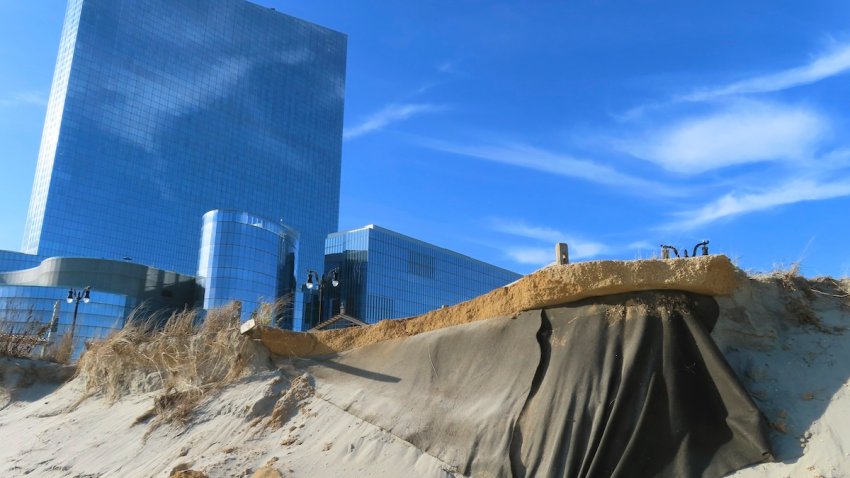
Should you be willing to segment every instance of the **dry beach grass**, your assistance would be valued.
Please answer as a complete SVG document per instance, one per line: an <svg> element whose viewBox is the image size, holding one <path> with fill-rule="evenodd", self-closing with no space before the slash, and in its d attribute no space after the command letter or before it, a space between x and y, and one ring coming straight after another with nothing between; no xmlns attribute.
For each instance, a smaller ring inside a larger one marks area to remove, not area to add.
<svg viewBox="0 0 850 478"><path fill-rule="evenodd" d="M160 391L154 400L154 408L141 419L156 417L157 422L185 422L202 398L210 392L232 383L251 371L256 371L264 355L258 347L239 334L239 310L234 304L224 308L211 310L203 320L199 322L196 311L185 311L174 314L161 329L153 326L155 320L129 320L124 328L103 341L93 343L79 361L78 374L84 381L87 395L103 394L113 401L132 393Z"/></svg>
<svg viewBox="0 0 850 478"><path fill-rule="evenodd" d="M72 337L68 334L64 334L56 340L45 343L49 325L30 316L22 321L18 320L11 320L7 317L0 320L0 357L21 358L38 358L60 364L69 364L71 359L73 350Z"/></svg>

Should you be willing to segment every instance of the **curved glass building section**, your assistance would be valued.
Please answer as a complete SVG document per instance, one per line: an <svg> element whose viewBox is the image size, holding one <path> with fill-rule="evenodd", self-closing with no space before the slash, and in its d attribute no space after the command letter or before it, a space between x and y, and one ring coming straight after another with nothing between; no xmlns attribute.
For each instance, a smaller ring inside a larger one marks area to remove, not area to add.
<svg viewBox="0 0 850 478"><path fill-rule="evenodd" d="M271 303L283 298L285 303L275 311L275 325L289 329L293 328L293 304L296 281L296 257L298 249L298 232L278 221L272 221L244 212L221 210L214 210L204 214L197 279L199 284L204 288L203 309L209 309L223 306L237 299L242 305L242 321L248 321L261 303Z"/></svg>

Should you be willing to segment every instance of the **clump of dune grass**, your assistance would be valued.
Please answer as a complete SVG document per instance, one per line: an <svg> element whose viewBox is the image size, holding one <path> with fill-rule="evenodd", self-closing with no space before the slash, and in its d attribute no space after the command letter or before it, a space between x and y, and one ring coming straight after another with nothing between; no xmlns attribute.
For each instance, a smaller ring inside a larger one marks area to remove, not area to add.
<svg viewBox="0 0 850 478"><path fill-rule="evenodd" d="M850 278L846 277L836 281L840 292L838 295L842 298L845 299L845 303L850 303Z"/></svg>
<svg viewBox="0 0 850 478"><path fill-rule="evenodd" d="M59 339L49 344L45 350L44 359L53 362L61 364L69 364L72 359L74 348L74 344L73 337L68 333L62 335Z"/></svg>
<svg viewBox="0 0 850 478"><path fill-rule="evenodd" d="M48 345L46 339L50 324L42 321L35 317L31 308L29 311L13 310L0 319L0 357L27 358L33 358L34 352Z"/></svg>
<svg viewBox="0 0 850 478"><path fill-rule="evenodd" d="M272 302L261 302L251 315L251 319L258 325L265 326L279 326L279 321L287 309L292 307L291 296L287 295L279 298Z"/></svg>
<svg viewBox="0 0 850 478"><path fill-rule="evenodd" d="M4 319L0 321L0 357L6 357L45 360L61 364L69 364L72 358L73 344L71 334L65 334L57 339L49 340L49 333L50 324L29 316L22 321Z"/></svg>
<svg viewBox="0 0 850 478"><path fill-rule="evenodd" d="M78 374L85 382L87 395L102 394L113 401L131 393L155 391L161 392L154 398L154 408L147 414L160 422L186 422L205 395L237 380L267 361L260 348L239 333L240 318L238 305L232 304L223 308L210 310L202 321L195 310L186 310L172 315L164 324L157 318L129 318L125 327L105 340L93 343L79 361Z"/></svg>
<svg viewBox="0 0 850 478"><path fill-rule="evenodd" d="M806 299L811 300L815 299L815 294L812 289L810 282L807 278L802 275L801 270L801 263L796 262L786 269L776 269L771 275L780 281L785 288L792 291L800 293L805 296Z"/></svg>
<svg viewBox="0 0 850 478"><path fill-rule="evenodd" d="M778 269L773 271L769 276L774 280L778 282L783 292L786 311L796 318L800 325L811 326L819 329L822 328L821 321L813 311L811 302L815 299L815 295L808 280L801 273L801 264L796 262L786 269Z"/></svg>
<svg viewBox="0 0 850 478"><path fill-rule="evenodd" d="M22 321L10 320L6 319L0 320L0 356L4 357L23 358L31 358L35 348L43 344L44 338L49 328L49 324L44 323L31 317L29 317Z"/></svg>
<svg viewBox="0 0 850 478"><path fill-rule="evenodd" d="M777 267L774 271L767 275L767 279L775 281L780 286L785 304L786 311L797 320L800 325L812 327L824 332L828 332L817 315L812 308L812 303L817 297L816 290L813 286L812 282L801 274L801 262L794 262L789 268Z"/></svg>

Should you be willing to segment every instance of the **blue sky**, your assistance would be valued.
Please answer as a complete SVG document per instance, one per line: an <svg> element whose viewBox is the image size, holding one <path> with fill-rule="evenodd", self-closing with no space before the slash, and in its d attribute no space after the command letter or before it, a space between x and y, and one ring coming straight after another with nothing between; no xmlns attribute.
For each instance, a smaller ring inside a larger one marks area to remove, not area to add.
<svg viewBox="0 0 850 478"><path fill-rule="evenodd" d="M709 238L712 251L726 253L746 269L766 271L800 261L805 275L850 276L850 122L850 4L844 1L818 2L530 1L526 2L454 1L411 2L263 0L259 3L349 34L349 45L340 229L374 223L519 272L529 272L552 260L555 241L569 241L573 260L650 258L662 242L685 247ZM64 11L62 0L0 0L0 249L19 249Z"/></svg>

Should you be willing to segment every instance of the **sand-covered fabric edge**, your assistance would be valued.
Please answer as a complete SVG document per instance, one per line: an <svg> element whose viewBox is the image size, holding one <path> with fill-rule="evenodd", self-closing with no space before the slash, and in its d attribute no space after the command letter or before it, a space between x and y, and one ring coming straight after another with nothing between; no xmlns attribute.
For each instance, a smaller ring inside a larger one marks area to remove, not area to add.
<svg viewBox="0 0 850 478"><path fill-rule="evenodd" d="M485 319L515 315L521 311L567 303L591 297L629 292L652 290L679 290L714 296L726 296L732 294L746 275L723 254L697 257L660 260L606 261L592 261L546 267L524 277L513 283L462 303L432 311L416 317L398 320L385 320L370 326L314 332L295 332L265 327L256 327L250 332L275 355L305 357L340 352L380 342Z"/></svg>

